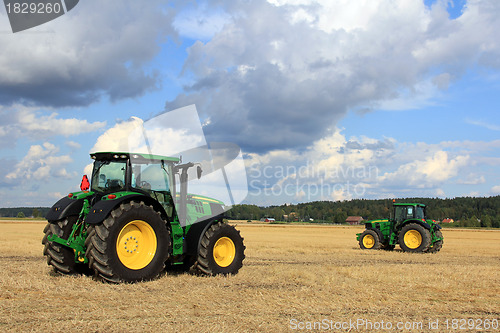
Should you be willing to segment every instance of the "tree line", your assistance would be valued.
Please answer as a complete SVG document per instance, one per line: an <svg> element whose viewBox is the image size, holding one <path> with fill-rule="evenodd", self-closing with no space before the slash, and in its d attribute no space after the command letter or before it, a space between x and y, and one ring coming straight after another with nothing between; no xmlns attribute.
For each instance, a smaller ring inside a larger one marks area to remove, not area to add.
<svg viewBox="0 0 500 333"><path fill-rule="evenodd" d="M366 199L356 199L348 201L319 201L296 204L285 204L278 206L272 206L262 207L254 205L234 205L232 209L226 212L227 218L241 220L259 220L266 217L274 218L278 221L293 222L302 221L316 223L344 223L348 216L360 216L365 220L391 217L392 199L380 199L376 200ZM439 221L449 218L455 221L451 226L466 227L487 227L500 228L500 196L492 197L461 197L449 199L433 198L412 198L396 199L396 202L415 202L425 204L427 208L427 217ZM18 207L16 208L0 208L0 217L24 217L43 218L49 211L50 207Z"/></svg>
<svg viewBox="0 0 500 333"><path fill-rule="evenodd" d="M334 202L328 201L319 201L296 204L287 204L276 206L261 207L253 205L236 205L226 213L230 219L249 220L257 220L267 217L274 218L278 221L294 222L299 221L325 223L344 223L348 216L360 216L365 220L384 218L389 218L392 210L392 199L380 199L376 200L364 199L354 199L356 200ZM439 221L450 218L456 221L448 226L469 227L489 227L500 228L500 196L492 197L459 197L450 199L432 198L412 198L396 199L396 202L412 202L425 204L427 208L427 218Z"/></svg>
<svg viewBox="0 0 500 333"><path fill-rule="evenodd" d="M49 207L16 207L14 208L0 208L0 217L13 217L26 218L43 218L47 214L50 209Z"/></svg>

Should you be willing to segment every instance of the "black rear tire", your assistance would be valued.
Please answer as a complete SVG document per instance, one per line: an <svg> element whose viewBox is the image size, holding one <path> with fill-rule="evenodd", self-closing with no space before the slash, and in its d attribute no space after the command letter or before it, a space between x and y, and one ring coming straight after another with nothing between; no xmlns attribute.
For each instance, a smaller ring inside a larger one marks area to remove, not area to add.
<svg viewBox="0 0 500 333"><path fill-rule="evenodd" d="M139 203L132 201L121 205L113 210L109 216L101 224L90 227L86 243L87 248L86 255L89 260L89 267L95 272L95 276L106 281L115 283L124 282L134 282L154 279L163 271L165 263L169 257L171 242L169 229L159 213L154 210L152 206L146 206L143 201Z"/></svg>
<svg viewBox="0 0 500 333"><path fill-rule="evenodd" d="M238 231L234 227L223 222L216 222L209 227L202 237L196 261L193 266L193 270L198 274L211 275L215 275L220 274L225 275L238 273L243 264L243 260L245 259L243 239Z"/></svg>
<svg viewBox="0 0 500 333"><path fill-rule="evenodd" d="M440 251L443 245L443 239L440 240L436 242L429 248L428 253L435 253ZM440 230L436 230L438 231L435 231L435 235L440 238L443 238L442 232Z"/></svg>

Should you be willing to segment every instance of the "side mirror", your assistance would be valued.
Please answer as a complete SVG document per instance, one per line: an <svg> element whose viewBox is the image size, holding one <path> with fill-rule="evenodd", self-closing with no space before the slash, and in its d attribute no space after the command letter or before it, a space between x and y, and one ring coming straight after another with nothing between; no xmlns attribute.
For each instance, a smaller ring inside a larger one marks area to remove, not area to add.
<svg viewBox="0 0 500 333"><path fill-rule="evenodd" d="M202 168L199 166L197 166L197 178L200 179L202 174Z"/></svg>

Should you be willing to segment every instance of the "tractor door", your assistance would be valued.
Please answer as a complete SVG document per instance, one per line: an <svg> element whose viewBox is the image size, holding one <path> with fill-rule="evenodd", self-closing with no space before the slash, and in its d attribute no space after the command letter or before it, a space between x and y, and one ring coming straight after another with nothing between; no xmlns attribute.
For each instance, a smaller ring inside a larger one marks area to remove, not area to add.
<svg viewBox="0 0 500 333"><path fill-rule="evenodd" d="M142 163L140 164L134 164L132 170L132 187L148 194L163 206L168 216L172 216L173 208L173 204L170 192L170 176L162 165L157 163L146 164Z"/></svg>
<svg viewBox="0 0 500 333"><path fill-rule="evenodd" d="M399 206L395 206L395 215L394 213L395 220L395 224L398 225L405 221L409 219L414 218L415 211L415 207L411 206L401 206L397 205Z"/></svg>

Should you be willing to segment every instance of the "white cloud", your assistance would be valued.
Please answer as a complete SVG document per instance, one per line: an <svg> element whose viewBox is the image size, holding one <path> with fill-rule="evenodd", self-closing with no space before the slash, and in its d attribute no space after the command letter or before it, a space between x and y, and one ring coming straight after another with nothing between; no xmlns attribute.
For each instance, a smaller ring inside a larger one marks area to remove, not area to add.
<svg viewBox="0 0 500 333"><path fill-rule="evenodd" d="M183 108L160 114L145 122L141 119L137 117L133 117L126 121L122 121L106 131L98 138L95 144L90 151L93 152L103 152L107 151L120 152L153 153L152 154L167 156L176 156L190 149L206 145L206 143L201 124L195 106L191 105Z"/></svg>
<svg viewBox="0 0 500 333"><path fill-rule="evenodd" d="M491 153L492 149L498 150L498 146L493 142L483 142L459 141L430 144L420 142L416 144L400 142L388 137L380 140L368 137L345 137L341 130L336 130L328 136L314 142L306 151L290 150L279 150L261 154L248 154L247 162L250 189L249 202L257 202L261 204L278 204L285 201L342 200L356 198L377 198L431 196L443 197L460 195L463 184L484 195L484 188L478 185L487 183L491 177L487 167L477 165L476 161ZM500 188L493 188L492 193L500 192ZM271 189L275 192L267 191L267 197L265 188ZM480 145L483 149L474 149Z"/></svg>
<svg viewBox="0 0 500 333"><path fill-rule="evenodd" d="M95 144L90 150L90 152L104 152L108 151L115 152L129 152L129 136L133 133L136 128L142 128L143 120L137 117L133 117L126 121L119 122L99 136ZM136 139L138 140L142 140L142 136Z"/></svg>
<svg viewBox="0 0 500 333"><path fill-rule="evenodd" d="M449 158L447 151L436 151L433 156L429 156L424 160L418 160L408 163L399 166L395 172L387 172L379 178L380 183L389 185L396 184L401 185L406 183L409 186L418 188L433 187L438 186L444 182L456 176L461 168L469 164L469 156L457 156L454 158Z"/></svg>
<svg viewBox="0 0 500 333"><path fill-rule="evenodd" d="M278 6L287 5L297 7L290 10L295 23L302 19L319 29L325 32L330 33L336 30L344 30L348 32L359 30L368 30L374 25L396 17L396 14L400 16L398 19L412 25L420 26L423 31L429 20L426 7L423 2L408 0L401 0L393 3L385 1L362 0L358 1L340 0L336 1L322 0L268 0L268 2ZM419 17L421 22L416 22Z"/></svg>
<svg viewBox="0 0 500 333"><path fill-rule="evenodd" d="M76 173L68 173L64 166L73 161L69 155L57 155L59 149L53 144L46 142L41 145L32 145L22 160L16 164L14 170L6 174L5 180L10 183L24 183L28 181L36 181L52 177L63 179L68 179L75 177Z"/></svg>
<svg viewBox="0 0 500 333"><path fill-rule="evenodd" d="M90 181L90 175L92 175L93 167L93 163L89 163L91 164L88 164L84 167L83 174L88 176Z"/></svg>
<svg viewBox="0 0 500 333"><path fill-rule="evenodd" d="M493 186L490 191L492 195L500 195L500 185L495 185L497 186Z"/></svg>
<svg viewBox="0 0 500 333"><path fill-rule="evenodd" d="M500 125L493 124L493 123L481 120L466 119L465 122L469 124L474 125L488 129L494 131L500 131Z"/></svg>
<svg viewBox="0 0 500 333"><path fill-rule="evenodd" d="M335 189L331 194L331 199L334 201L341 201L350 200L352 199L352 195L350 192L343 190L339 189Z"/></svg>
<svg viewBox="0 0 500 333"><path fill-rule="evenodd" d="M59 199L63 196L61 192L50 192L46 194L51 198L55 199Z"/></svg>
<svg viewBox="0 0 500 333"><path fill-rule="evenodd" d="M42 115L38 114L32 109L20 107L18 118L18 124L22 129L31 133L38 133L41 135L52 135L75 136L84 133L95 131L105 126L106 122L98 122L90 123L86 120L71 118L60 118L58 114L54 112L49 115Z"/></svg>
<svg viewBox="0 0 500 333"><path fill-rule="evenodd" d="M486 177L485 179L484 175L481 175L470 173L472 174L467 175L467 177L459 179L457 182L458 184L473 185L483 184L486 183Z"/></svg>
<svg viewBox="0 0 500 333"><path fill-rule="evenodd" d="M67 146L71 148L73 150L77 150L81 148L81 144L74 141L67 141L65 142Z"/></svg>
<svg viewBox="0 0 500 333"><path fill-rule="evenodd" d="M29 138L33 140L47 139L52 137L61 135L66 137L79 135L79 134L92 132L100 129L105 126L106 122L89 122L83 119L61 117L58 113L52 111L49 115L37 108L17 104L9 107L0 105L0 117L2 117L2 122L0 125L0 143L14 145L19 138ZM66 143L76 149L77 143L70 141Z"/></svg>

